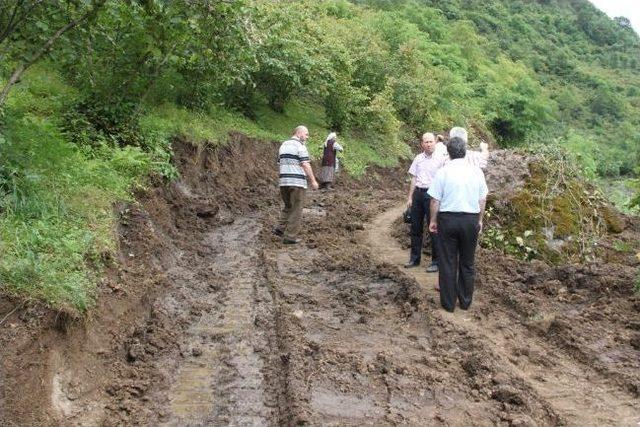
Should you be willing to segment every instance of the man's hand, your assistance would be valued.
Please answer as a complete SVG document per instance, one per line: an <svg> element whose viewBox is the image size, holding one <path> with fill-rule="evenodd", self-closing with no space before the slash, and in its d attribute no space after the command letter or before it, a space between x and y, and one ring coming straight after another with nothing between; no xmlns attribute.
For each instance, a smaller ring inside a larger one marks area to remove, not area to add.
<svg viewBox="0 0 640 427"><path fill-rule="evenodd" d="M488 151L489 146L487 142L482 141L480 144L480 149L483 153L484 152Z"/></svg>
<svg viewBox="0 0 640 427"><path fill-rule="evenodd" d="M479 228L478 234L479 232L479 234L482 233L483 229L483 223L481 219L478 224Z"/></svg>
<svg viewBox="0 0 640 427"><path fill-rule="evenodd" d="M429 227L429 232L432 233L437 234L438 230L437 223L435 222L430 222Z"/></svg>
<svg viewBox="0 0 640 427"><path fill-rule="evenodd" d="M311 186L313 190L317 190L319 189L319 185L317 181L315 181L315 180L311 182Z"/></svg>
<svg viewBox="0 0 640 427"><path fill-rule="evenodd" d="M407 207L410 208L411 208L412 204L412 199L410 196L407 200Z"/></svg>

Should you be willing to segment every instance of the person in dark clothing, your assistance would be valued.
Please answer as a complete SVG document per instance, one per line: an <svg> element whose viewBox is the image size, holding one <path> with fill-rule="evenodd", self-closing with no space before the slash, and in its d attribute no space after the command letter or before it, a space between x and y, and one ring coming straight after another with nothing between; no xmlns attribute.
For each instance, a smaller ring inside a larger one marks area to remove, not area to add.
<svg viewBox="0 0 640 427"><path fill-rule="evenodd" d="M450 313L454 311L456 298L461 309L466 310L471 304L474 290L475 270L475 252L479 233L482 229L482 222L488 191L483 171L479 168L465 161L466 143L463 139L456 137L448 141L447 150L451 161L437 172L428 192L431 199L431 210L429 231L438 235L439 270L439 283L441 306Z"/></svg>
<svg viewBox="0 0 640 427"><path fill-rule="evenodd" d="M334 182L338 164L337 151L343 151L343 147L337 142L337 135L335 132L331 132L325 140L319 180L321 188L331 190Z"/></svg>

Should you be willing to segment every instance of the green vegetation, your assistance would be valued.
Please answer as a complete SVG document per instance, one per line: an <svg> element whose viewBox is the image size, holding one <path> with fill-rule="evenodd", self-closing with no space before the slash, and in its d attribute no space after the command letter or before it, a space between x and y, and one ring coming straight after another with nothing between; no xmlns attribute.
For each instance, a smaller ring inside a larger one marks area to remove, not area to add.
<svg viewBox="0 0 640 427"><path fill-rule="evenodd" d="M174 137L215 145L224 143L230 129L266 140L281 140L295 124L306 123L311 129L310 151L317 156L328 131L337 130L346 148L343 165L348 172L360 176L371 163L389 167L412 152L407 144L425 130L443 131L455 124L468 127L476 141L480 137L510 148L538 143L566 148L589 177L632 175L640 156L640 40L624 19L610 20L586 0L560 1L493 0L485 2L413 0L330 0L143 1L86 0L82 1L9 1L0 16L0 244L0 282L7 291L41 299L56 307L82 311L91 305L94 283L107 254L115 249L113 203L130 198L131 189L143 185L149 173L173 179L177 173L171 163L171 142ZM560 234L573 233L584 224L565 214L577 202L558 192L552 206ZM514 251L530 256L542 250L531 227L523 224L516 234L503 233ZM521 195L523 208L537 195ZM640 183L631 202L640 205Z"/></svg>

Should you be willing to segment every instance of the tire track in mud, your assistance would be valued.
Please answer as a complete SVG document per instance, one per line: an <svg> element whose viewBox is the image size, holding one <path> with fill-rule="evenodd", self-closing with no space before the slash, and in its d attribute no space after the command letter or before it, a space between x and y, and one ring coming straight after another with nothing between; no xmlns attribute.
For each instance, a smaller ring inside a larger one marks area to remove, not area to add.
<svg viewBox="0 0 640 427"><path fill-rule="evenodd" d="M187 356L175 369L168 393L168 407L164 415L163 425L270 425L274 423L276 402L264 379L269 373L269 338L265 328L270 321L271 297L266 287L260 264L260 250L256 240L261 227L254 218L242 217L227 225L219 227L203 235L200 252L206 254L196 262L179 263L168 273L173 282L189 288L189 297L181 304L183 310L205 307L198 319L186 329L180 343L181 353ZM170 294L166 299L169 306L174 303Z"/></svg>
<svg viewBox="0 0 640 427"><path fill-rule="evenodd" d="M422 267L404 271L426 289L435 309L433 314L445 324L467 332L471 340L478 342L495 358L494 364L503 372L520 380L540 397L559 418L557 423L580 426L598 426L602 425L631 426L640 425L640 401L618 387L596 371L546 342L512 319L510 315L492 307L488 301L484 301L481 289L476 290L473 308L468 312L458 310L453 314L440 309L438 293L433 289L437 282L437 274L427 274ZM402 265L406 260L406 251L401 248L392 235L392 224L402 213L405 207L400 205L377 216L366 229L366 240L380 260L395 265ZM509 391L505 390L504 397L498 391L492 398L510 400Z"/></svg>

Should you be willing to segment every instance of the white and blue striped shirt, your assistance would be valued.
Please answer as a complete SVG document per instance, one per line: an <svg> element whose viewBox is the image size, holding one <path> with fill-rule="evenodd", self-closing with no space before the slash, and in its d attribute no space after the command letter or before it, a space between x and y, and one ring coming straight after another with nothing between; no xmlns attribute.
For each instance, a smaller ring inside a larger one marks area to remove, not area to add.
<svg viewBox="0 0 640 427"><path fill-rule="evenodd" d="M307 148L298 138L294 137L282 143L279 150L279 186L287 186L307 188L307 180L306 175L301 165L304 162L309 162L310 158Z"/></svg>

